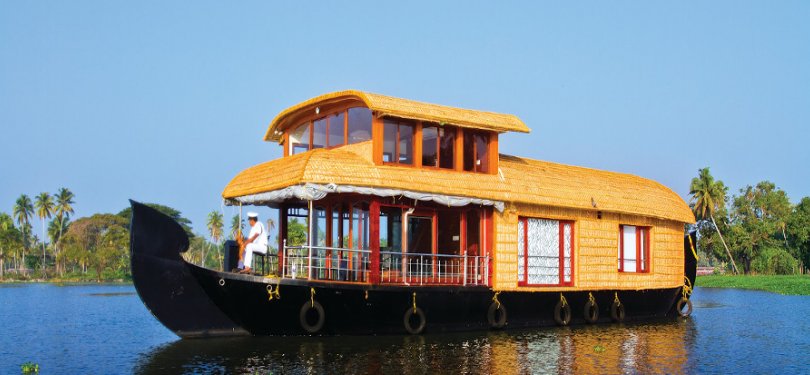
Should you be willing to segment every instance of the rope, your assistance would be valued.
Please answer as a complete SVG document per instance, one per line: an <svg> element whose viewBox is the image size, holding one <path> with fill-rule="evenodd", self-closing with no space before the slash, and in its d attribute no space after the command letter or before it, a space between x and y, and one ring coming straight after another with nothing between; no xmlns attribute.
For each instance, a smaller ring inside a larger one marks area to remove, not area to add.
<svg viewBox="0 0 810 375"><path fill-rule="evenodd" d="M272 301L274 299L280 300L281 299L280 294L280 286L281 285L277 284L274 290L273 285L268 284L266 288L268 293L268 301Z"/></svg>
<svg viewBox="0 0 810 375"><path fill-rule="evenodd" d="M315 292L314 288L311 287L310 289L311 295L311 307L314 308L314 298Z"/></svg>
<svg viewBox="0 0 810 375"><path fill-rule="evenodd" d="M691 295L693 288L691 284L691 282L688 277L684 276L684 281L685 281L682 292L683 298L687 298L687 295Z"/></svg>
<svg viewBox="0 0 810 375"><path fill-rule="evenodd" d="M617 304L617 306L621 306L621 303L618 297L618 292L615 292L614 297L614 304Z"/></svg>
<svg viewBox="0 0 810 375"><path fill-rule="evenodd" d="M562 303L562 307L564 307L568 305L567 301L563 294L561 292L560 295L560 299Z"/></svg>
<svg viewBox="0 0 810 375"><path fill-rule="evenodd" d="M412 307L413 305L412 313L415 314L416 312L417 307L416 302L416 294L417 293L413 292L412 297Z"/></svg>
<svg viewBox="0 0 810 375"><path fill-rule="evenodd" d="M500 294L500 291L496 292L495 291L494 297L493 295L492 301L496 303L496 309L500 309L501 305L501 304L498 299L498 295Z"/></svg>
<svg viewBox="0 0 810 375"><path fill-rule="evenodd" d="M699 258L697 254L692 240L691 235L687 235L690 244L690 248L694 256L696 261L700 259Z"/></svg>
<svg viewBox="0 0 810 375"><path fill-rule="evenodd" d="M595 298L593 296L591 292L589 292L589 302L594 305L596 304Z"/></svg>

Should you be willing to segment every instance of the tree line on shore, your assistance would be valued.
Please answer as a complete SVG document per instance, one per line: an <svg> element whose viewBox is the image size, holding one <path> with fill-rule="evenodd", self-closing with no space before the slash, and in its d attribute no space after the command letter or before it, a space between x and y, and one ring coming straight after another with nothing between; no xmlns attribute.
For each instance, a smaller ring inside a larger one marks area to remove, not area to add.
<svg viewBox="0 0 810 375"><path fill-rule="evenodd" d="M700 169L690 185L690 205L698 221L685 229L698 231L697 252L700 256L699 265L716 267L733 273L782 274L805 273L810 265L810 197L803 197L798 204L792 204L785 192L768 180L746 186L732 196L723 182L714 178L708 168ZM0 211L0 279L24 280L29 279L90 280L130 280L129 243L129 224L131 208L127 207L116 214L102 213L74 219L75 196L68 188L62 188L52 195L43 191L32 199L24 193L13 204L11 215ZM148 204L179 222L189 235L191 247L183 255L187 261L206 267L221 269L223 265L222 240L236 238L244 228L244 221L237 215L232 216L227 234L222 212L212 211L207 215L206 236L193 233L190 221L174 208L157 204ZM290 240L297 243L306 241L306 223L292 222L288 226ZM271 234L276 223L268 219L267 228Z"/></svg>
<svg viewBox="0 0 810 375"><path fill-rule="evenodd" d="M786 193L769 180L743 187L735 194L730 195L723 181L713 178L708 167L699 170L697 176L690 183L690 205L698 221L690 229L698 230L698 252L701 256L699 265L716 267L728 272L750 274L790 274L805 273L810 265L810 197L804 197L795 205L791 203Z"/></svg>
<svg viewBox="0 0 810 375"><path fill-rule="evenodd" d="M40 193L33 200L24 193L14 202L11 215L0 211L0 280L50 280L83 281L131 280L129 254L129 222L132 208L126 207L116 214L102 213L74 219L75 196L68 188L61 188L56 194ZM182 254L186 260L205 267L221 269L223 264L222 242L226 239L233 239L244 229L244 222L238 215L232 216L229 233L225 233L223 214L214 210L208 214L206 225L207 237L193 233L191 226L192 222L174 208L158 204L147 204L177 221L186 231L190 239L189 250ZM268 220L268 225L274 226L273 220ZM41 228L36 228L34 224L40 224Z"/></svg>

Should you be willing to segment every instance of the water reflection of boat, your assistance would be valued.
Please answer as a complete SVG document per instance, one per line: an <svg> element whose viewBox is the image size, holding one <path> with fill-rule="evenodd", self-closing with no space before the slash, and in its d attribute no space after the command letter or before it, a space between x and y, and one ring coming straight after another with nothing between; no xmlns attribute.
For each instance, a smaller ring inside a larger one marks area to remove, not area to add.
<svg viewBox="0 0 810 375"><path fill-rule="evenodd" d="M638 373L642 374L663 373L673 374L688 373L688 358L696 335L695 324L692 320L675 321L616 326L581 326L570 329L560 329L551 331L544 335L530 334L523 336L511 336L509 340L492 340L491 359L494 373L505 374L541 373L608 374Z"/></svg>
<svg viewBox="0 0 810 375"><path fill-rule="evenodd" d="M186 250L189 241L176 223L147 207L133 202L132 235L132 273L139 294L154 316L180 336L249 334L258 335L415 333L544 326L657 319L675 316L686 278L694 280L694 254L683 238L683 224L695 221L691 211L678 195L656 182L630 175L582 168L499 154L499 134L530 131L516 116L447 107L350 90L321 96L286 109L273 120L264 139L281 143L285 157L243 170L230 182L223 193L226 204L269 206L279 209L279 252L269 275L243 275L201 268L183 261L179 253ZM299 242L301 221L305 230L303 244Z"/></svg>
<svg viewBox="0 0 810 375"><path fill-rule="evenodd" d="M631 373L689 373L688 355L696 334L693 320L631 325L604 325L542 330L517 330L483 333L459 333L443 335L405 336L294 337L218 338L207 340L179 340L144 353L132 371L137 374L192 373L334 373L489 373L503 374L548 373L589 373L608 374Z"/></svg>

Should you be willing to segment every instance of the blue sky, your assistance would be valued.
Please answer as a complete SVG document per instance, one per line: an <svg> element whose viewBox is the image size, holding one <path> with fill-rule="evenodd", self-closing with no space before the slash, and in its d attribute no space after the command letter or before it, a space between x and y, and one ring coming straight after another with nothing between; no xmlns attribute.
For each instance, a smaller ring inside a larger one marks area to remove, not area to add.
<svg viewBox="0 0 810 375"><path fill-rule="evenodd" d="M214 2L2 1L0 13L0 211L9 212L20 193L53 192L63 186L75 191L77 215L120 211L130 198L169 205L182 211L202 234L207 212L221 209L220 192L235 174L246 167L281 156L280 146L261 141L269 121L282 109L322 93L351 88L448 105L518 114L533 133L503 135L500 152L558 162L631 173L657 180L686 198L690 179L705 165L734 191L767 178L785 190L794 202L810 193L810 2L721 1L711 2L489 2L478 1L416 2Z"/></svg>

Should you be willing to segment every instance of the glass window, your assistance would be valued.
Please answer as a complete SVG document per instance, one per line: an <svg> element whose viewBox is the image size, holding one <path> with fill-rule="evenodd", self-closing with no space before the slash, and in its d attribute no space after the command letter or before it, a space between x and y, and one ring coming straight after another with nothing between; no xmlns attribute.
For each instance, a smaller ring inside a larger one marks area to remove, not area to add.
<svg viewBox="0 0 810 375"><path fill-rule="evenodd" d="M468 256L479 256L482 254L480 249L481 219L481 212L476 209L467 211L466 216L466 244L467 250L466 252Z"/></svg>
<svg viewBox="0 0 810 375"><path fill-rule="evenodd" d="M473 138L473 134L467 131L464 131L463 148L463 166L465 171L473 171L475 163L474 164L475 156L475 143Z"/></svg>
<svg viewBox="0 0 810 375"><path fill-rule="evenodd" d="M573 222L531 218L520 218L518 225L518 285L568 285L572 284L573 266L572 262L573 242Z"/></svg>
<svg viewBox="0 0 810 375"><path fill-rule="evenodd" d="M308 122L302 124L298 126L291 132L289 137L290 147L291 152L293 155L298 153L305 152L309 150L310 129L310 123Z"/></svg>
<svg viewBox="0 0 810 375"><path fill-rule="evenodd" d="M484 173L488 172L489 161L488 157L489 135L482 133L476 133L474 137L475 139L476 160L475 163L476 164L475 171Z"/></svg>
<svg viewBox="0 0 810 375"><path fill-rule="evenodd" d="M404 122L400 122L393 120L384 120L383 148L383 153L382 158L384 162L407 164L413 164L413 134L414 130L412 125Z"/></svg>
<svg viewBox="0 0 810 375"><path fill-rule="evenodd" d="M437 233L438 249L437 248L439 254L460 255L460 227L461 217L459 211L454 210L452 211L438 211L437 215L439 232Z"/></svg>
<svg viewBox="0 0 810 375"><path fill-rule="evenodd" d="M336 205L332 208L332 212L331 243L331 247L340 248L346 247L343 244L343 237L341 215L341 205Z"/></svg>
<svg viewBox="0 0 810 375"><path fill-rule="evenodd" d="M327 130L327 118L322 118L314 121L313 126L312 149L323 148L326 146Z"/></svg>
<svg viewBox="0 0 810 375"><path fill-rule="evenodd" d="M401 252L402 234L402 210L397 207L388 207L382 206L380 212L380 220L379 224L380 236L380 250L383 252Z"/></svg>
<svg viewBox="0 0 810 375"><path fill-rule="evenodd" d="M344 131L345 127L344 120L345 120L344 111L335 115L329 116L328 131L328 147L332 147L341 146L345 144L344 135Z"/></svg>
<svg viewBox="0 0 810 375"><path fill-rule="evenodd" d="M383 162L395 162L396 153L396 144L398 129L398 124L395 122L386 120L384 123L383 158Z"/></svg>
<svg viewBox="0 0 810 375"><path fill-rule="evenodd" d="M364 203L359 203L352 206L352 218L353 222L352 227L352 249L362 249L366 250L369 249L369 227L370 223L368 205Z"/></svg>
<svg viewBox="0 0 810 375"><path fill-rule="evenodd" d="M441 168L454 169L454 161L455 157L454 152L456 136L456 128L444 127L439 129L440 142L439 163Z"/></svg>
<svg viewBox="0 0 810 375"><path fill-rule="evenodd" d="M359 108L352 108L348 109L348 144L351 144L366 141L371 139L372 119L372 112L367 108L357 107Z"/></svg>
<svg viewBox="0 0 810 375"><path fill-rule="evenodd" d="M432 254L433 225L431 217L419 216L408 216L407 251L409 253L424 254Z"/></svg>
<svg viewBox="0 0 810 375"><path fill-rule="evenodd" d="M424 127L422 131L422 166L439 167L439 162L438 157L439 133L437 127L429 126L431 127Z"/></svg>
<svg viewBox="0 0 810 375"><path fill-rule="evenodd" d="M463 152L464 170L484 173L488 172L489 161L488 154L489 137L488 134L479 132L465 131L464 134L464 148Z"/></svg>
<svg viewBox="0 0 810 375"><path fill-rule="evenodd" d="M313 213L315 218L312 229L315 239L314 246L326 246L326 222L327 218L325 209L321 207L316 207Z"/></svg>
<svg viewBox="0 0 810 375"><path fill-rule="evenodd" d="M626 225L621 225L619 233L618 268L619 272L649 272L649 227L642 227Z"/></svg>
<svg viewBox="0 0 810 375"><path fill-rule="evenodd" d="M398 162L402 164L413 164L413 127L408 125L404 125L400 124L399 129L399 144L398 151L399 155Z"/></svg>

